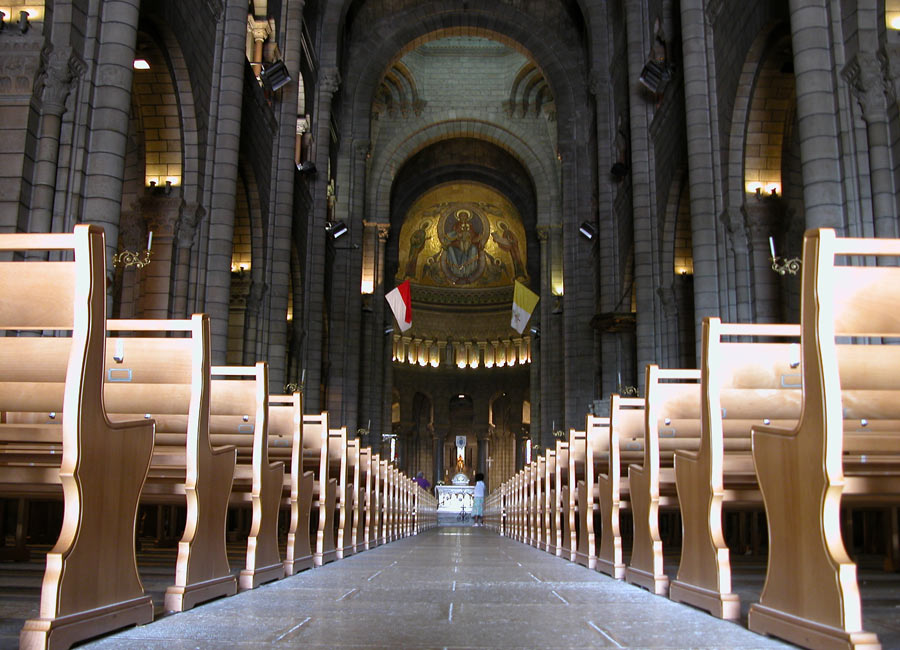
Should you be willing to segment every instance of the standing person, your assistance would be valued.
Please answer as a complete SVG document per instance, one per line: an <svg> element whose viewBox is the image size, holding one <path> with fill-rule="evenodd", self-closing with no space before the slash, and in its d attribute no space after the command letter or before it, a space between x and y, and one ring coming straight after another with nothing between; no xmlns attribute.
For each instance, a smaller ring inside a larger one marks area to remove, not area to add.
<svg viewBox="0 0 900 650"><path fill-rule="evenodd" d="M476 481L473 495L474 499L472 514L475 525L479 526L483 525L484 518L483 513L485 492L484 473L478 473L474 476Z"/></svg>
<svg viewBox="0 0 900 650"><path fill-rule="evenodd" d="M430 483L424 476L424 474L421 470L416 476L414 480L422 489L427 491L430 487Z"/></svg>

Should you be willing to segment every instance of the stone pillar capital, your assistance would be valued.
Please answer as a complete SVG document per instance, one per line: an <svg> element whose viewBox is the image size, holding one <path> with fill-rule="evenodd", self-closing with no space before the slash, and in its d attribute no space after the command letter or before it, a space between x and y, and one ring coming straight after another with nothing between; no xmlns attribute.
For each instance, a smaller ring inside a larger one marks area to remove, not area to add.
<svg viewBox="0 0 900 650"><path fill-rule="evenodd" d="M324 96L331 97L336 93L340 86L342 80L339 70L336 68L332 68L323 72L319 84L319 90Z"/></svg>
<svg viewBox="0 0 900 650"><path fill-rule="evenodd" d="M248 18L248 30L252 35L255 41L264 42L271 36L272 32L269 22L266 20L257 20L251 14Z"/></svg>
<svg viewBox="0 0 900 650"><path fill-rule="evenodd" d="M884 95L886 90L882 65L877 55L872 52L859 52L844 68L842 75L848 83L862 110L862 116L865 121L882 120L886 118L886 108Z"/></svg>
<svg viewBox="0 0 900 650"><path fill-rule="evenodd" d="M58 116L63 114L66 110L65 105L75 79L83 74L86 68L84 62L74 54L71 47L55 48L49 45L41 53L42 71L39 82L41 86L41 99L44 112Z"/></svg>

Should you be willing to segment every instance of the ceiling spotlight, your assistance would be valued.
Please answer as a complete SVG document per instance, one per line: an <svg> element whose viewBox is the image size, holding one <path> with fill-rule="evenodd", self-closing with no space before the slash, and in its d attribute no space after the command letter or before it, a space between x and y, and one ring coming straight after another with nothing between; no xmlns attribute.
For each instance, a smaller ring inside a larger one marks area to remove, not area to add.
<svg viewBox="0 0 900 650"><path fill-rule="evenodd" d="M628 165L622 162L618 161L611 166L610 172L611 176L618 182L623 180L626 176L628 172Z"/></svg>
<svg viewBox="0 0 900 650"><path fill-rule="evenodd" d="M658 95L662 93L664 89L671 77L671 73L666 65L666 63L651 59L646 63L641 72L639 78L640 83L651 92Z"/></svg>
<svg viewBox="0 0 900 650"><path fill-rule="evenodd" d="M330 234L331 238L335 240L347 233L349 229L343 221L339 221L335 222L327 222L325 226L326 232Z"/></svg>
<svg viewBox="0 0 900 650"><path fill-rule="evenodd" d="M266 88L270 91L276 91L291 81L287 67L281 59L266 66L260 74L260 78Z"/></svg>
<svg viewBox="0 0 900 650"><path fill-rule="evenodd" d="M592 241L597 235L597 230L595 226L589 221L585 221L580 225L579 229L579 233L587 239L587 240Z"/></svg>

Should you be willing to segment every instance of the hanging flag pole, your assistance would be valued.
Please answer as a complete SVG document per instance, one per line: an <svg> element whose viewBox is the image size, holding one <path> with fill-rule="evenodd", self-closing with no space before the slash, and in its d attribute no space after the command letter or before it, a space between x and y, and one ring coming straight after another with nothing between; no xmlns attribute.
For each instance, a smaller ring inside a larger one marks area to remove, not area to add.
<svg viewBox="0 0 900 650"><path fill-rule="evenodd" d="M514 286L514 292L512 310L511 327L516 330L519 334L523 333L533 311L539 300L539 296L533 292L516 279Z"/></svg>
<svg viewBox="0 0 900 650"><path fill-rule="evenodd" d="M394 315L401 333L407 331L411 326L412 315L410 282L408 279L386 294L385 297Z"/></svg>

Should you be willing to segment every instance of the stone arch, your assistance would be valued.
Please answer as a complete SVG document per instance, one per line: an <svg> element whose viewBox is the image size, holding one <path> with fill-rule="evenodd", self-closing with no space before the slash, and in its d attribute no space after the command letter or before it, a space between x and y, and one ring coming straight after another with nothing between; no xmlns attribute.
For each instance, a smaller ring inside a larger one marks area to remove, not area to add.
<svg viewBox="0 0 900 650"><path fill-rule="evenodd" d="M486 140L507 151L522 164L531 176L535 191L539 224L554 221L560 216L559 189L554 180L556 169L548 169L546 155L542 156L531 147L524 138L504 128L477 119L448 119L435 122L411 134L404 134L379 149L385 154L376 156L372 163L370 194L367 203L369 214L386 215L390 214L391 189L395 175L405 161L423 149L437 141L459 137L468 137Z"/></svg>

